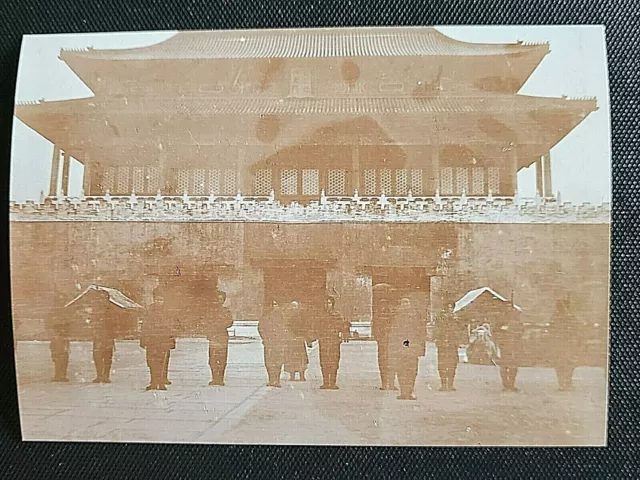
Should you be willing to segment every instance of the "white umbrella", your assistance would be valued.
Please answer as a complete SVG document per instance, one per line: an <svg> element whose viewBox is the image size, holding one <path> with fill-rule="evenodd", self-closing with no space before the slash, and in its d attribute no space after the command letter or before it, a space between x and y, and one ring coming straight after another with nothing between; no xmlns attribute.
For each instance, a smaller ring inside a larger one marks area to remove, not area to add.
<svg viewBox="0 0 640 480"><path fill-rule="evenodd" d="M472 303L482 295L486 293L490 294L495 298L503 302L511 304L511 301L504 297L489 287L482 287L477 289L469 291L461 298L456 302L453 313L456 313L470 305ZM517 305L513 304L513 307L515 310L522 311L521 307Z"/></svg>
<svg viewBox="0 0 640 480"><path fill-rule="evenodd" d="M108 293L110 302L121 308L126 309L143 308L141 306L118 290L113 288L96 285L90 285L80 294L64 306L67 307L74 303L90 291L92 290L97 291L104 291Z"/></svg>

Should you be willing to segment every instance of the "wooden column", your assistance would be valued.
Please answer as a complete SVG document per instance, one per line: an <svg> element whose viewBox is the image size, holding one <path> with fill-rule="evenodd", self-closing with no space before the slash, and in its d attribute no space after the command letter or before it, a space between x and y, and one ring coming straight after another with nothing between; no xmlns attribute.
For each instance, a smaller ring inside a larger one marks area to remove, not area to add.
<svg viewBox="0 0 640 480"><path fill-rule="evenodd" d="M70 155L68 151L64 150L63 166L62 179L61 191L63 196L68 196L69 186L69 181L70 159Z"/></svg>
<svg viewBox="0 0 640 480"><path fill-rule="evenodd" d="M430 176L431 184L428 189L425 193L430 194L435 194L436 190L440 191L440 148L439 144L432 144L431 155L431 168L433 172Z"/></svg>
<svg viewBox="0 0 640 480"><path fill-rule="evenodd" d="M519 161L517 147L515 144L511 144L511 153L510 157L512 163L510 172L511 180L511 187L509 195L515 195L518 189L518 182L517 177L519 165L518 163Z"/></svg>
<svg viewBox="0 0 640 480"><path fill-rule="evenodd" d="M92 168L90 168L89 162L85 161L84 165L83 174L83 185L82 189L85 195L90 195L91 190L92 176Z"/></svg>
<svg viewBox="0 0 640 480"><path fill-rule="evenodd" d="M360 177L361 173L360 170L359 159L360 151L359 144L354 144L352 147L352 171L350 183L351 183L350 187L354 193L357 188L360 196L362 193L360 190Z"/></svg>
<svg viewBox="0 0 640 480"><path fill-rule="evenodd" d="M543 184L543 178L542 157L537 159L535 164L536 168L536 191L538 195L542 197L544 193Z"/></svg>
<svg viewBox="0 0 640 480"><path fill-rule="evenodd" d="M49 196L56 196L58 192L57 190L59 174L60 148L56 145L54 145L52 161L52 168L51 172L49 192Z"/></svg>
<svg viewBox="0 0 640 480"><path fill-rule="evenodd" d="M440 129L437 118L434 117L433 122L433 129L430 134L431 156L431 163L430 167L433 172L429 174L430 186L429 184L424 193L428 194L435 195L436 191L440 191L441 187L441 181L440 176L441 172L440 161L440 155L441 141L439 133ZM425 179L423 177L423 188L425 187L424 183Z"/></svg>
<svg viewBox="0 0 640 480"><path fill-rule="evenodd" d="M240 146L236 147L232 147L231 151L235 154L236 178L236 191L234 194L240 191L244 197L253 194L252 189L250 185L250 176L245 175L245 169L243 168L245 161L246 156L244 150Z"/></svg>
<svg viewBox="0 0 640 480"><path fill-rule="evenodd" d="M551 173L551 161L550 152L547 152L542 158L542 175L544 188L543 196L546 198L551 198L553 195Z"/></svg>
<svg viewBox="0 0 640 480"><path fill-rule="evenodd" d="M92 167L90 164L90 158L89 154L85 152L84 156L83 171L83 185L82 189L85 195L90 195L91 190L92 176Z"/></svg>

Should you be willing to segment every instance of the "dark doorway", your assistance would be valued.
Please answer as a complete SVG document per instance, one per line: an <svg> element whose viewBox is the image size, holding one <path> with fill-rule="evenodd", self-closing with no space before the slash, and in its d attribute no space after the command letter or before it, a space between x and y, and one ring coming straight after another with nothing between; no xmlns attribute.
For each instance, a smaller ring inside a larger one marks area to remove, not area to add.
<svg viewBox="0 0 640 480"><path fill-rule="evenodd" d="M299 266L293 262L292 264L266 268L264 270L264 305L268 305L274 300L283 306L294 301L298 302L301 308L314 311L323 306L326 289L327 271L323 268L311 268Z"/></svg>

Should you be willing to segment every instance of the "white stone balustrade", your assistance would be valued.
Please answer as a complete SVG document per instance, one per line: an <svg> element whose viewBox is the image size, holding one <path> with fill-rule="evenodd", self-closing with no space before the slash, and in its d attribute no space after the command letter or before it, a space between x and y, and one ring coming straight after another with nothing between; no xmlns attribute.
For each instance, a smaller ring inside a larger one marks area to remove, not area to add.
<svg viewBox="0 0 640 480"><path fill-rule="evenodd" d="M598 205L549 202L539 198L499 197L442 196L438 193L434 196L415 196L410 193L402 197L376 196L360 196L356 191L353 197L341 196L327 196L323 191L319 198L304 205L294 202L286 206L275 199L275 195L263 196L244 196L240 193L234 196L136 196L113 196L108 193L103 196L84 196L79 198L43 197L38 201L10 202L10 217L14 221L219 221L305 223L336 222L436 222L440 221L482 223L610 223L611 203Z"/></svg>

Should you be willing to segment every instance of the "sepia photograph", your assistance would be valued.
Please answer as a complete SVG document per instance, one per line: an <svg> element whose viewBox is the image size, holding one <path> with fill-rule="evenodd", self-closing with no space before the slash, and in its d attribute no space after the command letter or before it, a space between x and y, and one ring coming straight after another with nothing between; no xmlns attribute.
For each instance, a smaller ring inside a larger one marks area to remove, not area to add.
<svg viewBox="0 0 640 480"><path fill-rule="evenodd" d="M609 94L604 28L599 26L424 26L32 35L23 37L16 90L10 173L10 268L15 359L22 438L31 441L403 446L607 446L611 181Z"/></svg>

